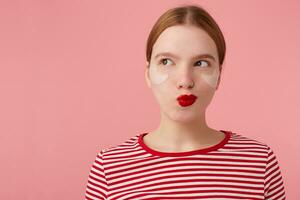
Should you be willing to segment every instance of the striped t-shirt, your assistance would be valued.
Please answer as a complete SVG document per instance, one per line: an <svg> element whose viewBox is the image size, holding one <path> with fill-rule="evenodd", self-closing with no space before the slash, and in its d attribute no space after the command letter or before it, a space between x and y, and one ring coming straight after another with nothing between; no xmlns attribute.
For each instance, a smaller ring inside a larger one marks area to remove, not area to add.
<svg viewBox="0 0 300 200"><path fill-rule="evenodd" d="M91 167L86 186L85 199L88 200L105 199L110 200L128 200L191 199L227 200L238 199L256 200L260 199L275 200L281 200L285 199L285 190L280 168L276 157L273 151L268 145L231 131L219 130L225 133L225 138L219 143L213 146L207 148L184 152L160 152L150 148L143 141L143 136L148 133L140 133L130 138L123 143L113 147L101 149Z"/></svg>

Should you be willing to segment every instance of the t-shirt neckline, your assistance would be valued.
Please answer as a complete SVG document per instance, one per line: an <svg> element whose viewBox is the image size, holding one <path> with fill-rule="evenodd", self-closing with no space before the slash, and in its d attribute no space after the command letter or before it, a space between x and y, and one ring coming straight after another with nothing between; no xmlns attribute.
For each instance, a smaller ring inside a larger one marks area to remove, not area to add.
<svg viewBox="0 0 300 200"><path fill-rule="evenodd" d="M199 154L203 154L207 153L211 151L217 150L223 147L229 140L231 136L231 131L222 130L218 130L225 134L225 138L223 140L216 144L212 146L201 149L194 150L190 151L180 152L163 152L155 150L149 147L144 143L143 138L148 132L141 133L138 137L138 142L141 147L147 152L153 155L162 157L167 156L173 156L178 157L183 156L187 156Z"/></svg>

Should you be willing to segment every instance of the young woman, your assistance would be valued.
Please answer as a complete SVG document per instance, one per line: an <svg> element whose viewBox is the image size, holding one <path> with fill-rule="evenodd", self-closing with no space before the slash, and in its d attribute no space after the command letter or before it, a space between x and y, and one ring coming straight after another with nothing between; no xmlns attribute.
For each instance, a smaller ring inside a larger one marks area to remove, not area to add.
<svg viewBox="0 0 300 200"><path fill-rule="evenodd" d="M152 91L161 109L161 120L157 129L151 132L136 134L123 143L114 147L103 149L99 152L91 168L86 189L85 198L89 200L94 199L128 199L132 200L153 199L257 199L281 200L285 198L285 194L282 176L275 154L268 145L227 130L217 130L208 126L205 117L205 112L213 97L219 85L225 54L225 42L222 32L212 17L203 8L193 5L171 8L163 14L156 22L151 31L147 42L145 78L148 86Z"/></svg>

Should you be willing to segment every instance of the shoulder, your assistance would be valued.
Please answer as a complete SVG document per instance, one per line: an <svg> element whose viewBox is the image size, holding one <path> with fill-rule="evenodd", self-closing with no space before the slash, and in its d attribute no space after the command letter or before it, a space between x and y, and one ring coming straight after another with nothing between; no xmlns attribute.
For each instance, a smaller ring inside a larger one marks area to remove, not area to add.
<svg viewBox="0 0 300 200"><path fill-rule="evenodd" d="M232 134L231 135L230 141L233 143L239 143L248 145L252 145L257 146L263 148L267 148L269 147L267 143L264 142L252 137L253 136L247 136L249 135L240 132L228 131Z"/></svg>
<svg viewBox="0 0 300 200"><path fill-rule="evenodd" d="M227 153L239 154L246 155L254 161L263 164L267 171L270 167L274 167L274 165L279 165L277 159L277 157L273 149L269 144L265 142L252 137L240 132L236 132L230 131L231 136L223 151Z"/></svg>
<svg viewBox="0 0 300 200"><path fill-rule="evenodd" d="M117 155L120 155L126 153L132 152L137 150L139 135L143 133L139 133L134 135L133 135L121 143L117 144L118 145L111 146L104 148L100 148L99 152L98 154L103 158L107 157L111 157L111 158Z"/></svg>
<svg viewBox="0 0 300 200"><path fill-rule="evenodd" d="M253 137L248 135L249 134L233 131L229 131L231 135L231 136L227 144L228 148L235 149L241 151L250 151L254 153L261 153L266 157L272 152L273 152L271 148L268 143L265 142L257 139Z"/></svg>

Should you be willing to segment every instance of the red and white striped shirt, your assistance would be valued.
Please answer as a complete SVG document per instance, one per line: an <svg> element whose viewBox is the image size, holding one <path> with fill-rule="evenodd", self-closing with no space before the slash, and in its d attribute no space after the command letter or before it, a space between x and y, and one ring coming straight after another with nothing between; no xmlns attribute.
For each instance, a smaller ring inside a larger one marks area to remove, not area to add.
<svg viewBox="0 0 300 200"><path fill-rule="evenodd" d="M140 133L130 138L123 143L113 147L103 149L98 153L90 171L87 183L85 195L85 200L96 200L100 199L115 200L128 199L132 200L185 199L194 199L227 200L238 199L259 200L263 199L272 200L281 200L285 199L285 190L283 180L277 159L273 151L268 145L246 137L240 134L229 131L219 130L225 133L226 137L219 143L208 148L185 152L160 152L150 148L143 142L143 136L148 133Z"/></svg>

